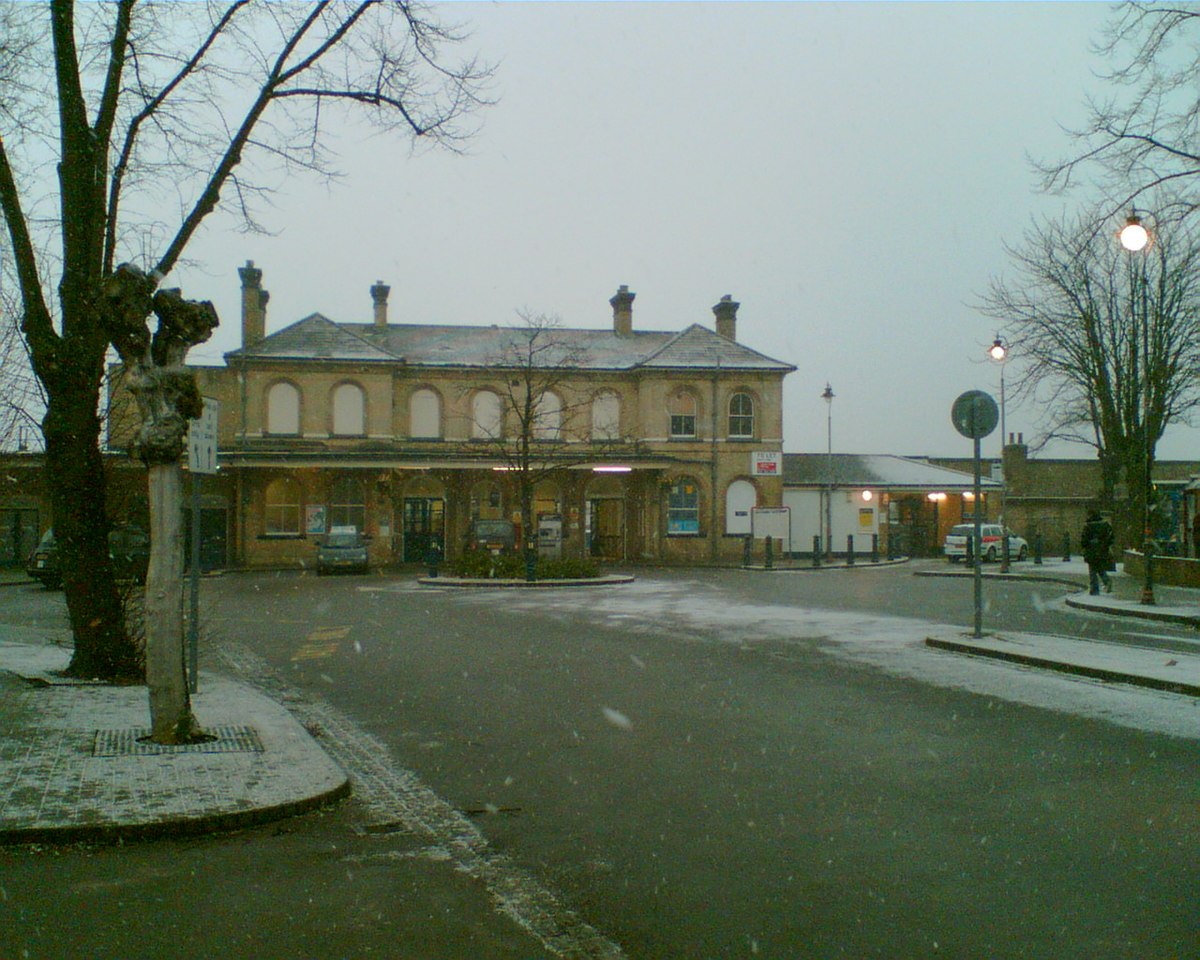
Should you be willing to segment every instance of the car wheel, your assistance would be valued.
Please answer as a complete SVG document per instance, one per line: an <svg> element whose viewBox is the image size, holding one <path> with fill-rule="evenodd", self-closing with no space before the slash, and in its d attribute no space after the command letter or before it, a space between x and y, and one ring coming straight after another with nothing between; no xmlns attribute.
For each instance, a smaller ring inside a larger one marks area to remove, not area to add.
<svg viewBox="0 0 1200 960"><path fill-rule="evenodd" d="M995 562L997 558L997 555L995 547L990 547L986 553L985 558L986 562Z"/></svg>
<svg viewBox="0 0 1200 960"><path fill-rule="evenodd" d="M1028 553L1026 546L1022 546L1019 550L1017 558L1018 561L1026 561Z"/></svg>

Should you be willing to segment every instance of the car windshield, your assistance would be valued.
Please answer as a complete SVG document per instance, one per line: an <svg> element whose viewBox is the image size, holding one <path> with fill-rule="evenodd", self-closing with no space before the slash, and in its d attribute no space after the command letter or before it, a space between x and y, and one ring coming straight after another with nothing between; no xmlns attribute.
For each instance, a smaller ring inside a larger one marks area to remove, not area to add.
<svg viewBox="0 0 1200 960"><path fill-rule="evenodd" d="M357 534L331 534L326 539L325 546L335 548L352 548L360 546L361 543Z"/></svg>
<svg viewBox="0 0 1200 960"><path fill-rule="evenodd" d="M974 533L974 524L960 524L953 527L950 533L953 536L972 536Z"/></svg>

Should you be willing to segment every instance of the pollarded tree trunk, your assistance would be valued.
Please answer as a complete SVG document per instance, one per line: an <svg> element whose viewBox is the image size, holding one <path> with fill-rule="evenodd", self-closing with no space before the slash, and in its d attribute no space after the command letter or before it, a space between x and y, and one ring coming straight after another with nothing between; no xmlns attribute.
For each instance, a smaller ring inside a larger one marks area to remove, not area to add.
<svg viewBox="0 0 1200 960"><path fill-rule="evenodd" d="M146 675L150 704L152 741L167 744L185 743L199 733L192 713L184 658L183 618L182 483L180 460L184 450L188 420L200 417L204 407L192 372L183 365L190 346L206 341L219 321L211 303L184 301L178 289L154 291L156 279L125 263L105 283L108 329L125 366L128 388L136 400L141 420L136 450L149 469L151 553L146 592ZM157 330L151 337L147 323L151 310L157 317Z"/></svg>
<svg viewBox="0 0 1200 960"><path fill-rule="evenodd" d="M192 714L183 640L183 607L182 471L177 462L150 466L148 480L152 546L145 601L147 642L146 661L146 681L150 696L151 739L159 743L186 743L198 733L198 726Z"/></svg>

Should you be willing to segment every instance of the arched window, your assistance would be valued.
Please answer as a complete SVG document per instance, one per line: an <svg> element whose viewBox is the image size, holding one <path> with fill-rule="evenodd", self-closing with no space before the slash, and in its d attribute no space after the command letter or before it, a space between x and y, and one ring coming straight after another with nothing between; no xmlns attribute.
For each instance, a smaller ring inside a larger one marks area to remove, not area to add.
<svg viewBox="0 0 1200 960"><path fill-rule="evenodd" d="M277 382L269 389L267 397L267 433L274 435L300 435L300 393L294 385L286 382Z"/></svg>
<svg viewBox="0 0 1200 960"><path fill-rule="evenodd" d="M668 536L698 536L700 532L699 518L700 510L698 487L694 480L685 477L677 479L673 482L668 491Z"/></svg>
<svg viewBox="0 0 1200 960"><path fill-rule="evenodd" d="M413 392L410 399L410 425L409 434L411 438L432 439L441 437L441 411L440 396L432 389L420 389Z"/></svg>
<svg viewBox="0 0 1200 960"><path fill-rule="evenodd" d="M752 510L757 504L757 492L753 484L745 480L737 480L730 484L726 493L726 517L725 532L729 535L749 535L752 531Z"/></svg>
<svg viewBox="0 0 1200 960"><path fill-rule="evenodd" d="M481 390L475 394L472 400L472 439L498 439L502 437L502 410L500 397L496 393L486 390Z"/></svg>
<svg viewBox="0 0 1200 960"><path fill-rule="evenodd" d="M561 435L562 411L562 401L556 393L545 391L536 399L532 428L533 438L539 440L558 440Z"/></svg>
<svg viewBox="0 0 1200 960"><path fill-rule="evenodd" d="M329 492L329 504L328 523L331 530L336 527L352 527L359 533L365 533L365 517L366 513L362 480L350 477L343 477L336 480L332 485Z"/></svg>
<svg viewBox="0 0 1200 960"><path fill-rule="evenodd" d="M696 438L696 424L697 404L694 396L684 391L680 391L670 398L668 405L670 417L670 437L675 438Z"/></svg>
<svg viewBox="0 0 1200 960"><path fill-rule="evenodd" d="M592 404L592 440L597 441L615 440L620 438L620 399L616 393L604 392L595 397Z"/></svg>
<svg viewBox="0 0 1200 960"><path fill-rule="evenodd" d="M298 536L301 532L301 493L299 484L291 478L279 478L270 482L266 488L264 508L264 533L269 536Z"/></svg>
<svg viewBox="0 0 1200 960"><path fill-rule="evenodd" d="M754 400L748 393L736 393L731 396L729 403L729 426L728 433L731 438L754 438Z"/></svg>
<svg viewBox="0 0 1200 960"><path fill-rule="evenodd" d="M343 383L336 387L333 393L333 435L338 436L365 436L365 399L363 391L358 385L351 383Z"/></svg>

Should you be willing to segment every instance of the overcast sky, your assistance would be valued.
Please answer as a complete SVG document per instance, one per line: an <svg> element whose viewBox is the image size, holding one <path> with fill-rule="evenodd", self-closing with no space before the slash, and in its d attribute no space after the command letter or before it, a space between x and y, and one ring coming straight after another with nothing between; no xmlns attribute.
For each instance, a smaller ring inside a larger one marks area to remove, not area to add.
<svg viewBox="0 0 1200 960"><path fill-rule="evenodd" d="M1017 241L1035 214L1056 212L1064 201L1040 194L1028 158L1057 158L1071 149L1063 128L1081 120L1085 95L1103 93L1091 47L1112 12L1106 3L500 4L442 6L443 16L470 23L473 47L498 65L495 105L466 155L421 151L355 130L340 142L346 179L331 189L296 178L277 199L272 238L232 234L216 220L188 251L202 266L171 277L190 296L214 299L224 323L215 340L192 353L193 360L214 362L240 342L238 265L253 258L270 293L269 333L317 311L337 321L370 322L372 282L390 283L392 322L509 324L519 308L559 316L567 327L606 327L612 322L608 300L622 282L635 291L634 324L637 329L679 330L694 322L712 326L711 306L725 293L740 301L738 340L798 368L785 383L785 448L789 453L826 450L825 383L833 386L833 444L835 451L957 456L971 452L948 418L954 397L975 387L999 395L998 369L984 355L997 329L971 307L993 274L1007 270L1002 243ZM1160 458L1195 458L1195 431L1179 429L1160 445ZM1036 436L1039 412L1008 404L1007 430ZM1090 448L1059 446L1047 454L1091 457ZM983 451L998 454L999 430Z"/></svg>

